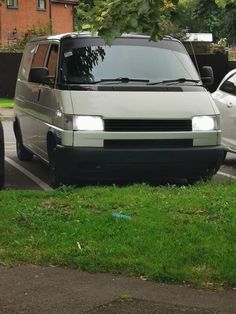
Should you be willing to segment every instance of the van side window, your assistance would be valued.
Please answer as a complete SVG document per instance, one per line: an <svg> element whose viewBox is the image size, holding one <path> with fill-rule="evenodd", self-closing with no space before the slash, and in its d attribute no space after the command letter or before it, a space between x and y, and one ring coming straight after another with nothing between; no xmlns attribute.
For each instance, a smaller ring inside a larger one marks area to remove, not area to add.
<svg viewBox="0 0 236 314"><path fill-rule="evenodd" d="M35 50L35 46L33 45L27 45L24 52L22 59L21 67L20 68L19 73L19 77L21 80L25 80L28 81L29 73L31 66L32 61L34 56Z"/></svg>
<svg viewBox="0 0 236 314"><path fill-rule="evenodd" d="M55 78L56 76L57 65L58 51L58 45L54 45L54 43L51 47L49 55L46 66L48 68L49 74L50 77Z"/></svg>
<svg viewBox="0 0 236 314"><path fill-rule="evenodd" d="M31 68L40 67L44 67L46 56L49 45L47 44L43 44L39 45L37 50L34 56Z"/></svg>

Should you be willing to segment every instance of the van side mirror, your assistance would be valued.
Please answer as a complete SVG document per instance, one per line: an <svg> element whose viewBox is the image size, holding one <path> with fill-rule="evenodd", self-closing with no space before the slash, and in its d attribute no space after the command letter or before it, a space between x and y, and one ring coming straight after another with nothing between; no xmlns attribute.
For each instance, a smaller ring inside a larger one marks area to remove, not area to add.
<svg viewBox="0 0 236 314"><path fill-rule="evenodd" d="M201 79L204 85L207 86L212 86L214 83L214 75L213 70L211 66L203 66L200 71Z"/></svg>
<svg viewBox="0 0 236 314"><path fill-rule="evenodd" d="M31 69L29 73L29 81L32 82L42 84L47 84L51 85L52 83L52 78L49 77L49 73L48 68L40 67L31 68Z"/></svg>

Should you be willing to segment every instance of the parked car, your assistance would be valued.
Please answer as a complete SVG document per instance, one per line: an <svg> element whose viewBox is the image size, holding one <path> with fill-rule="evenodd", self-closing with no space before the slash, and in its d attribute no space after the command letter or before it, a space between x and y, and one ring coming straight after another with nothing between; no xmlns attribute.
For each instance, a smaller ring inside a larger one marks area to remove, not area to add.
<svg viewBox="0 0 236 314"><path fill-rule="evenodd" d="M4 145L4 136L3 127L1 121L0 122L0 189L2 189L4 185L5 165L4 167L5 163L4 158L5 158Z"/></svg>
<svg viewBox="0 0 236 314"><path fill-rule="evenodd" d="M236 153L236 68L228 73L226 75L223 79L214 93L211 94L220 112L221 116L222 139L222 143L224 147L225 151L225 156L227 152L231 152Z"/></svg>
<svg viewBox="0 0 236 314"><path fill-rule="evenodd" d="M191 183L202 178L207 178L218 170L222 162L224 150L220 144L220 136L219 113L214 102L202 83L212 82L212 71L207 67L203 68L204 78L201 80L186 50L181 42L169 36L158 42L152 42L148 36L128 34L114 40L111 46L106 45L100 37L85 33L71 33L33 39L26 46L19 71L15 96L15 116L14 129L17 145L17 152L19 160L30 161L35 154L49 165L52 186L56 186L61 182L67 182L71 178L79 180L157 180L161 178L186 178Z"/></svg>

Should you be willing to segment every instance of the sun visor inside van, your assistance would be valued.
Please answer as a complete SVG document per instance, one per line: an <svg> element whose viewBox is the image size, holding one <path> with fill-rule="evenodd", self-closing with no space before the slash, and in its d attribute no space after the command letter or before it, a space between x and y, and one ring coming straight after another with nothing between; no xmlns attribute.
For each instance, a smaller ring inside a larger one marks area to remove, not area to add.
<svg viewBox="0 0 236 314"><path fill-rule="evenodd" d="M147 38L132 38L127 37L123 38L118 38L113 41L112 45L120 45L139 46L152 47L171 50L186 54L186 51L182 44L177 40L168 39L164 39L157 42L151 41ZM62 47L63 53L66 53L71 51L75 48L95 46L106 46L105 42L100 38L96 37L90 38L92 37L82 38L69 38L67 37L62 40Z"/></svg>

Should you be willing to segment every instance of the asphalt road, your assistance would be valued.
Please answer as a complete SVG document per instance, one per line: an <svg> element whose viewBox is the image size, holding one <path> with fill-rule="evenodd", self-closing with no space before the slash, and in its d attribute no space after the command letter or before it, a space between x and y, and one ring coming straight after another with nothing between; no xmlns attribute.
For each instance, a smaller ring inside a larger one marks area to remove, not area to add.
<svg viewBox="0 0 236 314"><path fill-rule="evenodd" d="M21 265L13 267L0 267L0 314L7 314L86 314L178 314L235 314L236 306L235 289L229 289L214 290L195 289L187 285L168 285L160 283L143 280L140 278L134 278L112 274L98 273L90 274L73 269L53 267L43 267L31 265Z"/></svg>
<svg viewBox="0 0 236 314"><path fill-rule="evenodd" d="M45 190L47 191L51 190L48 173L48 169L47 165L42 162L35 156L31 162L20 162L17 157L16 153L15 142L15 137L13 132L13 128L12 121L3 121L4 132L5 140L5 159L6 163L5 170L6 168L5 189L22 189ZM227 180L236 179L236 154L232 154L228 153L224 164L219 171L213 178L214 181L223 181Z"/></svg>

